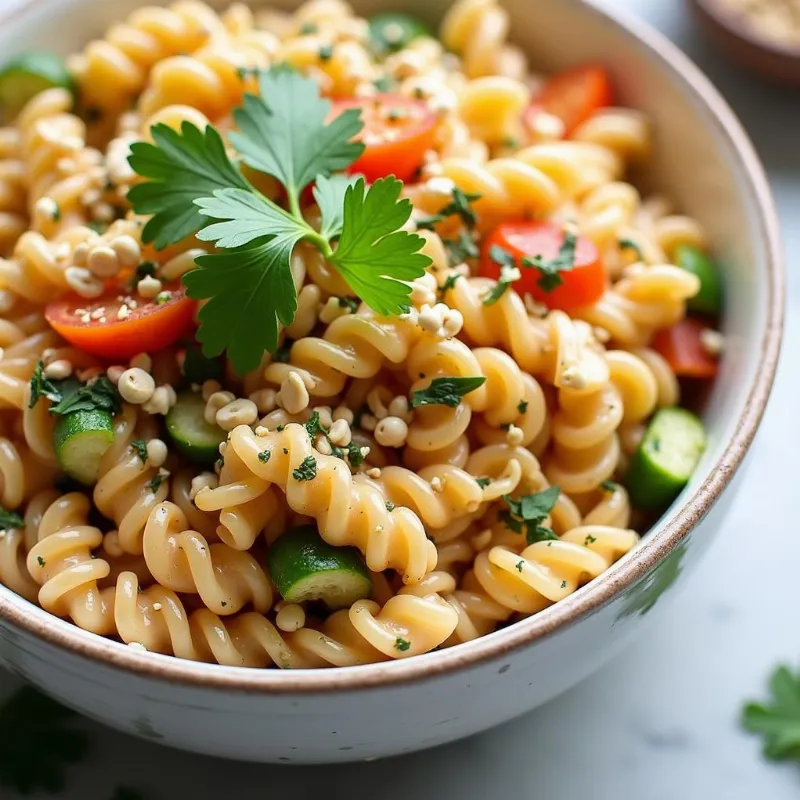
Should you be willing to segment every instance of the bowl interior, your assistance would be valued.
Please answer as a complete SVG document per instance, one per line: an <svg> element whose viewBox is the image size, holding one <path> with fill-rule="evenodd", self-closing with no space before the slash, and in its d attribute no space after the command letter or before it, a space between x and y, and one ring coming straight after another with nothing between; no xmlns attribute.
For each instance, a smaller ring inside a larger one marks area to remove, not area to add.
<svg viewBox="0 0 800 800"><path fill-rule="evenodd" d="M711 443L688 488L639 547L604 576L569 599L514 627L516 634L507 630L462 647L484 652L497 637L530 639L606 598L602 585L626 585L654 563L657 553L663 554L666 542L676 543L707 507L709 495L720 490L748 443L763 408L777 354L781 320L781 277L773 208L760 165L735 119L710 84L666 41L636 20L613 21L594 4L575 0L502 0L512 16L513 39L527 51L534 67L546 71L589 60L609 65L619 88L619 103L644 110L655 124L656 144L653 162L646 176L647 190L656 189L675 200L676 209L697 218L707 231L726 278L726 353L721 374L709 397L705 413ZM71 53L140 4L133 0L104 3L94 0L32 0L21 12L13 13L0 30L0 44L6 58L28 49L47 49ZM355 0L354 5L362 14L399 6L436 23L449 3L445 0ZM57 623L0 586L0 611L15 607L53 631L88 637L65 623ZM697 498L698 489L707 482L705 497ZM206 670L205 665L192 665L194 671Z"/></svg>

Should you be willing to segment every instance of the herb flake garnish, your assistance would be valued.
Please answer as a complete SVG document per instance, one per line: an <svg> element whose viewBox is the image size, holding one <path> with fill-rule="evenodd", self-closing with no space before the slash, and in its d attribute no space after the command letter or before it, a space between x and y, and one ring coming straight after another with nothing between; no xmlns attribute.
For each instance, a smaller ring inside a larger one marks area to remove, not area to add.
<svg viewBox="0 0 800 800"><path fill-rule="evenodd" d="M624 238L619 240L618 245L621 250L630 250L634 252L638 260L644 260L644 256L642 252L640 247L633 241L630 239Z"/></svg>
<svg viewBox="0 0 800 800"><path fill-rule="evenodd" d="M468 230L472 230L477 223L477 215L471 205L481 198L481 194L465 193L459 187L454 187L451 193L452 199L434 215L416 221L417 229L434 230L437 224L456 215Z"/></svg>
<svg viewBox="0 0 800 800"><path fill-rule="evenodd" d="M488 477L483 477L474 479L480 488L485 488L492 483L492 479Z"/></svg>
<svg viewBox="0 0 800 800"><path fill-rule="evenodd" d="M523 267L530 267L539 271L541 275L536 284L545 292L551 292L564 283L561 273L571 271L575 264L576 251L578 236L571 230L567 229L564 233L564 239L555 258L547 259L540 255L532 257L523 257L521 262Z"/></svg>
<svg viewBox="0 0 800 800"><path fill-rule="evenodd" d="M146 464L148 459L147 446L147 442L144 440L133 440L131 443L131 449L140 459L143 464Z"/></svg>
<svg viewBox="0 0 800 800"><path fill-rule="evenodd" d="M558 500L560 489L557 485L543 491L523 496L517 500L505 494L503 498L509 508L500 514L500 518L510 530L520 534L524 533L528 544L557 539L557 535L548 527L542 525Z"/></svg>
<svg viewBox="0 0 800 800"><path fill-rule="evenodd" d="M458 406L465 395L481 387L487 379L481 375L473 377L446 377L433 379L430 385L425 389L413 391L411 403L412 408L428 405L444 405L454 408Z"/></svg>
<svg viewBox="0 0 800 800"><path fill-rule="evenodd" d="M611 494L615 493L617 490L619 485L615 481L611 480L604 480L600 485L600 489L605 492Z"/></svg>
<svg viewBox="0 0 800 800"><path fill-rule="evenodd" d="M496 284L483 300L483 305L492 305L500 300L512 283L520 279L521 274L517 266L513 255L498 245L493 245L489 250L489 258L494 262L500 266L500 275Z"/></svg>
<svg viewBox="0 0 800 800"><path fill-rule="evenodd" d="M397 637L394 645L397 650L401 652L405 652L409 650L411 646L411 642L410 641L400 637Z"/></svg>
<svg viewBox="0 0 800 800"><path fill-rule="evenodd" d="M292 473L293 478L297 481L306 481L311 480L316 477L317 471L317 462L314 456L307 456L303 461Z"/></svg>
<svg viewBox="0 0 800 800"><path fill-rule="evenodd" d="M30 382L31 394L28 408L33 408L42 396L51 401L52 405L48 412L55 415L65 415L78 411L86 411L99 410L114 414L118 413L121 407L121 400L117 389L106 376L102 375L89 384L83 384L71 377L61 380L50 380L44 376L44 364L39 360Z"/></svg>
<svg viewBox="0 0 800 800"><path fill-rule="evenodd" d="M264 450L259 452L257 457L258 457L259 462L264 463L264 464L268 463L271 457L271 450Z"/></svg>
<svg viewBox="0 0 800 800"><path fill-rule="evenodd" d="M20 514L16 512L7 510L0 505L0 530L18 529L24 527L24 521Z"/></svg>

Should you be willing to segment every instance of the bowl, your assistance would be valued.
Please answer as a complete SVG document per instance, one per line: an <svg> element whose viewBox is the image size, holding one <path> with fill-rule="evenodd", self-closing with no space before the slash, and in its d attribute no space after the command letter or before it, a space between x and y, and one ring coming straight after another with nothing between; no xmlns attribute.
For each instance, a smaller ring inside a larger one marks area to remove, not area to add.
<svg viewBox="0 0 800 800"><path fill-rule="evenodd" d="M351 668L289 672L210 666L142 652L85 632L44 612L0 586L0 661L12 671L72 708L123 731L187 750L242 760L302 763L339 762L396 755L445 743L494 726L536 707L583 679L615 654L662 609L717 534L768 399L778 358L782 327L784 280L776 212L762 167L739 122L708 80L664 37L640 21L584 0L506 0L516 40L547 70L587 60L608 63L625 103L650 113L659 135L649 180L705 225L727 276L726 357L705 411L710 437L709 448L688 487L636 549L600 577L565 600L528 619L467 644L407 660ZM136 6L132 0L31 0L2 18L0 45L7 58L32 47L71 52ZM446 0L408 0L403 6L434 23L446 8ZM358 12L388 10L390 0L356 0Z"/></svg>
<svg viewBox="0 0 800 800"><path fill-rule="evenodd" d="M761 35L749 26L736 14L722 8L719 0L689 0L690 5L709 36L731 59L746 68L776 83L796 87L800 86L800 47L771 40L766 35Z"/></svg>

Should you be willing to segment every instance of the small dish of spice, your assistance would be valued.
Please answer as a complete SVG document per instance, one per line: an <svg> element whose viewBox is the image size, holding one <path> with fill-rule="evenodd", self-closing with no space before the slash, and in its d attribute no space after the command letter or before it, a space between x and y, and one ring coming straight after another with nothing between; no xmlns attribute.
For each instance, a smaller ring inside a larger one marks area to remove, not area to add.
<svg viewBox="0 0 800 800"><path fill-rule="evenodd" d="M771 80L794 86L800 86L800 0L689 0L708 33L727 54L743 66L752 70Z"/></svg>

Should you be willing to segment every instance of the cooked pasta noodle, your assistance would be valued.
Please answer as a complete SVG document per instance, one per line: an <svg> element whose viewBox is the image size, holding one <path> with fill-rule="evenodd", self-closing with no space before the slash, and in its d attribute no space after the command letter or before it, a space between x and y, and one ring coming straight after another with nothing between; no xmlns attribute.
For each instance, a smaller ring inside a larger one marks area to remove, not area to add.
<svg viewBox="0 0 800 800"><path fill-rule="evenodd" d="M712 378L724 340L708 323L721 293L703 226L633 180L652 152L655 139L646 115L619 105L608 74L599 66L578 66L552 79L531 73L498 0L456 0L445 15L438 38L417 23L362 20L344 0L308 0L291 13L236 4L219 13L197 0L179 0L166 7L141 7L66 62L64 81L32 95L0 133L0 583L58 617L140 649L213 664L280 669L347 667L412 657L471 641L565 599L634 548L664 485L684 485L690 476L668 473L682 460L654 455L670 438L655 430L680 402L683 379ZM363 154L337 134L335 118L345 108L361 111ZM309 91L284 134L278 78ZM229 296L205 291L221 258ZM580 97L583 70L609 91ZM249 139L242 104L255 115L261 143ZM370 199L392 190L401 198L372 209ZM322 135L301 141L316 114ZM693 351L680 351L680 337L691 334ZM308 145L308 164L290 163Z"/></svg>

